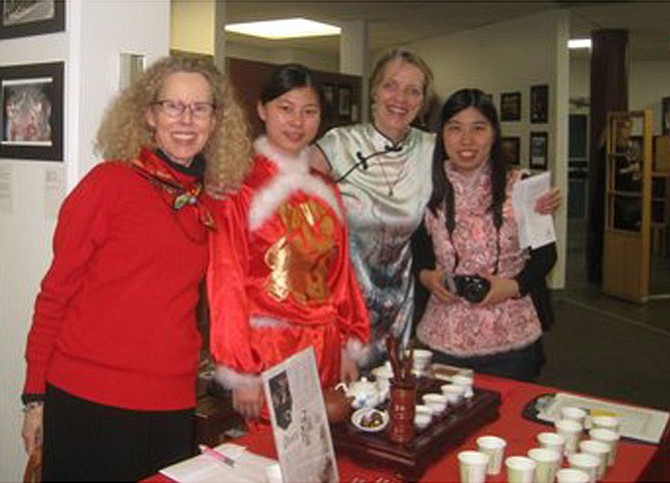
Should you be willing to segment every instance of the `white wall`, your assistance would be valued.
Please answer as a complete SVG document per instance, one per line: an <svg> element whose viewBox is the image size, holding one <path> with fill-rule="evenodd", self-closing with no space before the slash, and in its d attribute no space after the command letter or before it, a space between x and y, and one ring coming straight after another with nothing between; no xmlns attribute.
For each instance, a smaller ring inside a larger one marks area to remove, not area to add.
<svg viewBox="0 0 670 483"><path fill-rule="evenodd" d="M654 134L662 134L661 123L662 116L661 99L664 97L670 97L670 60L660 61L632 62L629 75L629 106L631 110L635 110L651 108L654 121Z"/></svg>
<svg viewBox="0 0 670 483"><path fill-rule="evenodd" d="M567 47L569 28L568 12L555 10L445 36L435 37L408 45L426 60L433 70L435 77L435 89L442 102L453 92L463 87L477 87L493 95L495 103L499 106L501 92L522 92L522 119L518 122L506 122L502 124L503 136L521 136L521 160L528 160L530 131L549 131L549 168L552 172L552 183L560 188L563 194L567 193L567 135L569 80L569 61ZM549 86L549 122L545 124L530 124L529 117L530 86L545 83ZM566 226L566 207L562 206L555 218L558 240L559 259L550 279L552 288L564 287Z"/></svg>
<svg viewBox="0 0 670 483"><path fill-rule="evenodd" d="M172 49L209 55L214 55L214 33L213 29L215 10L214 2L208 1L176 0L172 0L170 35L170 48Z"/></svg>
<svg viewBox="0 0 670 483"><path fill-rule="evenodd" d="M0 66L57 61L65 61L64 128L64 162L0 159L0 172L9 177L9 198L0 202L0 323L2 334L0 341L0 481L19 481L26 461L20 436L21 415L19 398L22 388L25 366L23 356L26 336L31 319L33 301L41 279L51 259L51 237L55 222L55 213L66 192L88 171L95 161L92 151L92 141L104 108L117 91L119 79L119 53L124 52L145 54L149 62L167 53L170 9L169 0L136 1L130 0L69 0L66 5L66 32L0 41Z"/></svg>
<svg viewBox="0 0 670 483"><path fill-rule="evenodd" d="M670 60L656 61L637 61L631 60L629 68L629 110L652 109L654 125L654 134L661 134L661 98L670 96ZM576 58L572 58L570 62L571 77L570 92L570 98L579 97L590 98L590 57L582 55Z"/></svg>

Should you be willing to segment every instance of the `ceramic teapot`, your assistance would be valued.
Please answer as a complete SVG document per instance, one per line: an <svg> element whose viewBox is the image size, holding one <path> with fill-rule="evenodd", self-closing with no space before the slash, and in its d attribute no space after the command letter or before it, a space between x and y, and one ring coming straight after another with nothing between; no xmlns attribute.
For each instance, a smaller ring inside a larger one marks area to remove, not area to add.
<svg viewBox="0 0 670 483"><path fill-rule="evenodd" d="M353 382L348 385L343 382L338 384L335 388L344 388L346 396L354 398L351 404L353 408L357 409L365 407L372 408L384 401L383 393L375 382L368 381L366 377L362 377L360 380Z"/></svg>
<svg viewBox="0 0 670 483"><path fill-rule="evenodd" d="M329 423L336 423L348 420L351 414L352 410L351 404L354 398L350 397L345 394L344 388L337 389L335 388L328 388L323 390L324 402L327 416Z"/></svg>

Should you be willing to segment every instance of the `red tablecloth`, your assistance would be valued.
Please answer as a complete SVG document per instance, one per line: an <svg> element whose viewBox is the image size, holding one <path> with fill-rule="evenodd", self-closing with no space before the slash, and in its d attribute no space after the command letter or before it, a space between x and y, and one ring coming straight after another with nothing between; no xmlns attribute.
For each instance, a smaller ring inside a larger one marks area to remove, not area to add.
<svg viewBox="0 0 670 483"><path fill-rule="evenodd" d="M529 449L537 446L536 435L543 431L552 431L549 426L527 420L522 416L522 412L527 403L538 395L558 391L552 388L478 374L476 378L476 386L500 392L501 396L500 417L473 434L458 448L446 454L427 468L420 481L433 482L459 482L457 452L463 449L476 449L475 439L484 434L491 434L503 437L507 442L505 456L516 455L525 455ZM661 445L656 445L635 443L624 440L620 442L616 464L608 469L603 482L670 481L670 427L666 429ZM374 466L364 466L364 462L352 459L349 455L338 455L338 466L342 482L362 483L367 482L381 483L398 481L398 477L391 470ZM257 433L239 438L236 443L247 447L248 450L274 458L276 454L271 433ZM487 476L487 482L506 482L505 468L497 476ZM163 477L156 477L153 481L168 481Z"/></svg>

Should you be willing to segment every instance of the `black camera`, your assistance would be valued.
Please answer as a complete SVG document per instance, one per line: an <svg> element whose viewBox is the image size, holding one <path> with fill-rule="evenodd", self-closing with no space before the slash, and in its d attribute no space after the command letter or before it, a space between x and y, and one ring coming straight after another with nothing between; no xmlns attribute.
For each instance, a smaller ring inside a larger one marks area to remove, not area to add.
<svg viewBox="0 0 670 483"><path fill-rule="evenodd" d="M491 288L489 280L486 279L477 275L447 275L445 278L445 286L450 292L463 298L472 303L480 303L486 296Z"/></svg>

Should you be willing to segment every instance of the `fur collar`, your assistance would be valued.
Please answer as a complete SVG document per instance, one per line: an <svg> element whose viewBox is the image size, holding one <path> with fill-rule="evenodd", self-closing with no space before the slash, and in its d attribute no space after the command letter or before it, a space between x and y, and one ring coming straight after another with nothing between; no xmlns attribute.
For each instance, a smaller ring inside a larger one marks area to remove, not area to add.
<svg viewBox="0 0 670 483"><path fill-rule="evenodd" d="M254 149L256 153L265 157L277 167L277 173L254 194L249 211L249 227L252 232L257 229L275 213L277 208L295 192L300 191L306 194L319 198L328 204L336 214L339 220L343 222L343 217L338 200L334 191L334 186L328 184L320 177L310 173L308 149L304 149L295 157L290 157L280 152L270 144L266 137L262 136L254 142Z"/></svg>

